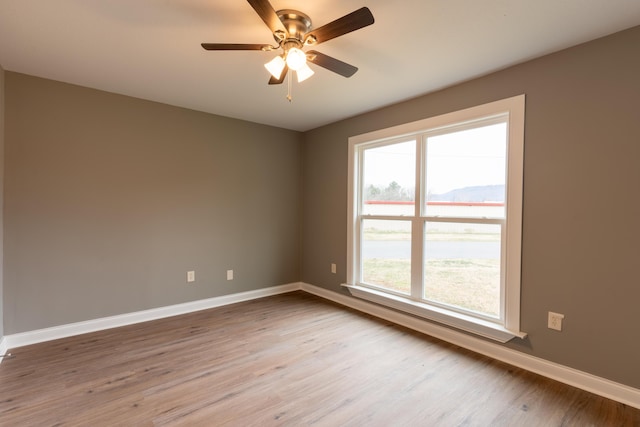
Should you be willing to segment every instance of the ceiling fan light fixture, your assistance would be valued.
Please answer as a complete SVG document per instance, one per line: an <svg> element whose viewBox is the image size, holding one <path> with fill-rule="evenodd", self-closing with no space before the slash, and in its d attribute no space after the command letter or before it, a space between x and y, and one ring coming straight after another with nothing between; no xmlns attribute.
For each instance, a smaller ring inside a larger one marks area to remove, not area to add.
<svg viewBox="0 0 640 427"><path fill-rule="evenodd" d="M297 70L296 71L297 79L298 83L302 82L310 77L314 74L314 71L305 63L304 65Z"/></svg>
<svg viewBox="0 0 640 427"><path fill-rule="evenodd" d="M286 63L288 67L292 70L297 71L301 68L306 65L307 58L305 53L301 49L293 47L287 51L286 59Z"/></svg>
<svg viewBox="0 0 640 427"><path fill-rule="evenodd" d="M209 51L262 51L267 52L281 49L282 53L264 65L271 75L268 85L281 85L288 75L289 92L287 99L291 100L291 90L292 76L288 71L296 72L297 81L301 82L311 77L314 73L309 66L309 62L345 77L351 77L358 69L352 65L313 50L306 53L302 50L307 46L314 45L328 41L373 24L374 18L370 10L365 6L322 26L312 29L312 23L310 17L301 12L291 9L275 10L269 0L248 0L249 4L272 32L276 45L266 44L231 43L201 43L202 48Z"/></svg>
<svg viewBox="0 0 640 427"><path fill-rule="evenodd" d="M264 65L265 67L270 73L274 78L279 79L281 76L286 64L284 59L280 56L276 56L270 61Z"/></svg>

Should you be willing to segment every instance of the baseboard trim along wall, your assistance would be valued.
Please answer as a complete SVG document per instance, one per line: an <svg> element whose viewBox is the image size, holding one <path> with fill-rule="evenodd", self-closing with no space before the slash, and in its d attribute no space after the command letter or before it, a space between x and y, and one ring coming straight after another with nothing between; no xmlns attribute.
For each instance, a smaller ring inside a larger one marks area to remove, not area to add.
<svg viewBox="0 0 640 427"><path fill-rule="evenodd" d="M8 351L9 347L8 347L6 338L4 337L0 337L0 364L7 355L8 357Z"/></svg>
<svg viewBox="0 0 640 427"><path fill-rule="evenodd" d="M133 324L212 308L249 300L300 290L431 336L481 354L604 397L640 409L640 389L634 388L507 348L497 343L488 341L371 303L306 283L292 283L262 289L217 297L147 310L21 333L7 335L0 340L0 354L4 354L11 349L41 342Z"/></svg>
<svg viewBox="0 0 640 427"><path fill-rule="evenodd" d="M4 339L7 349L11 349L24 346L57 339L108 329L184 314L231 304L289 292L301 289L301 283L293 283L277 286L232 294L146 310L90 320L20 333L6 335Z"/></svg>

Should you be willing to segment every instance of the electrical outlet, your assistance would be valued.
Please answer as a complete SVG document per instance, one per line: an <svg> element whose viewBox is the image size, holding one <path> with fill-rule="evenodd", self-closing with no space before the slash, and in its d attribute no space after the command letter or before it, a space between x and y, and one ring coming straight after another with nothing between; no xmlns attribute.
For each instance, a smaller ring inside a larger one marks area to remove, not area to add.
<svg viewBox="0 0 640 427"><path fill-rule="evenodd" d="M331 273L336 274L337 270L337 267L335 263L332 263L331 266Z"/></svg>
<svg viewBox="0 0 640 427"><path fill-rule="evenodd" d="M553 330L562 331L562 322L564 318L564 316L565 315L552 312L548 312L548 328Z"/></svg>
<svg viewBox="0 0 640 427"><path fill-rule="evenodd" d="M233 270L227 270L227 280L233 280Z"/></svg>
<svg viewBox="0 0 640 427"><path fill-rule="evenodd" d="M187 282L194 282L195 280L195 271L188 271L187 274Z"/></svg>

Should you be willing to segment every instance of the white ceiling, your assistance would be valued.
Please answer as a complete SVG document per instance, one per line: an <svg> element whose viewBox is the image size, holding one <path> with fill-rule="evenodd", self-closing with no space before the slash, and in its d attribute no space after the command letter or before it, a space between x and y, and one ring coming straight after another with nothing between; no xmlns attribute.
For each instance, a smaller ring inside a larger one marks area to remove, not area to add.
<svg viewBox="0 0 640 427"><path fill-rule="evenodd" d="M230 52L202 50L200 42L233 43L273 43L271 32L246 0L0 0L0 64L5 70L14 71L207 112L295 130L303 131L420 95L530 59L640 24L640 0L380 0L272 0L273 9L297 9L310 16L316 28L364 6L370 7L376 21L373 25L318 45L314 49L359 67L359 71L349 79L312 65L317 74L301 84L293 83L291 104L285 99L287 85L268 86L269 74L262 65L274 56L273 52L249 51Z"/></svg>

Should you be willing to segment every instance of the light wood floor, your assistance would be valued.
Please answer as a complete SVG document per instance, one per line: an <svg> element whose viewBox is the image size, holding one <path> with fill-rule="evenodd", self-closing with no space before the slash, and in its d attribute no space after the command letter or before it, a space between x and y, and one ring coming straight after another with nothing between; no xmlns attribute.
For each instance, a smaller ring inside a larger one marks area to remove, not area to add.
<svg viewBox="0 0 640 427"><path fill-rule="evenodd" d="M385 426L640 426L640 411L487 358L406 329L333 304L300 291L191 314L19 348L12 351L15 357L0 363L0 426L176 426L251 426L256 425Z"/></svg>

